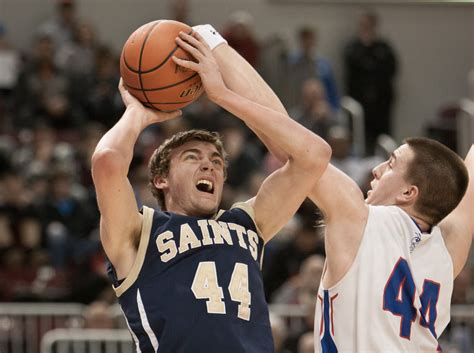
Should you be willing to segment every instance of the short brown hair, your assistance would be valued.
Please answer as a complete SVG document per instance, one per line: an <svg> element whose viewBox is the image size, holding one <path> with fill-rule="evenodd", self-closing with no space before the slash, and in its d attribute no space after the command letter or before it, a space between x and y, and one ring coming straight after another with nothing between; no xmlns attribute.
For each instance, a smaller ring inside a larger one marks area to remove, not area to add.
<svg viewBox="0 0 474 353"><path fill-rule="evenodd" d="M425 217L430 224L435 225L448 215L459 203L465 194L468 184L469 179L466 167L462 159L454 152L445 146L438 142L427 138L408 138L403 142L407 143L414 153L414 157L408 167L405 177L406 181L417 186L419 190L419 196L415 206L415 211L420 213L420 216Z"/></svg>
<svg viewBox="0 0 474 353"><path fill-rule="evenodd" d="M149 162L150 184L151 191L153 195L157 200L161 209L166 211L166 208L163 191L154 185L154 178L157 176L165 177L169 174L171 155L172 151L186 143L194 140L212 143L217 149L224 160L224 176L226 176L227 170L227 156L220 135L216 132L211 132L204 130L196 130L195 129L177 133L162 143L154 152Z"/></svg>

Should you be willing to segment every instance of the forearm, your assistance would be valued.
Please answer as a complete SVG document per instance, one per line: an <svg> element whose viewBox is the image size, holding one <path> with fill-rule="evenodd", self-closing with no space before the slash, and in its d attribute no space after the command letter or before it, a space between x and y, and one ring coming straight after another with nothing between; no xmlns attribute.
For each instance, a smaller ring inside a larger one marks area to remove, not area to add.
<svg viewBox="0 0 474 353"><path fill-rule="evenodd" d="M289 159L293 159L299 163L307 163L312 165L318 157L326 159L330 151L329 147L325 141L284 114L273 110L239 95L228 88L216 98L215 102L239 118L256 131L259 131L272 145L276 145Z"/></svg>
<svg viewBox="0 0 474 353"><path fill-rule="evenodd" d="M213 52L227 87L238 94L263 106L286 115L287 111L278 97L252 66L229 45L224 44L214 49ZM283 163L288 160L288 154L270 139L262 130L258 129L255 125L247 124L250 129L254 132L267 148L277 159Z"/></svg>

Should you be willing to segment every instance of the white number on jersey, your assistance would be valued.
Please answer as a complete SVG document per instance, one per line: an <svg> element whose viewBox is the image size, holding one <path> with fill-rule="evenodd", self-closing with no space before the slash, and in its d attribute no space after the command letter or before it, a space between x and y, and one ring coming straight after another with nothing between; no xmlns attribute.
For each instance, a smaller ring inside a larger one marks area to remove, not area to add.
<svg viewBox="0 0 474 353"><path fill-rule="evenodd" d="M226 314L225 302L222 300L224 297L222 287L219 287L215 262L200 262L196 271L191 288L194 294L197 299L207 299L206 304L208 313L217 314ZM232 301L239 302L237 316L241 319L249 321L251 312L250 308L251 300L251 294L249 290L248 275L248 265L241 263L236 263L234 268L228 288Z"/></svg>

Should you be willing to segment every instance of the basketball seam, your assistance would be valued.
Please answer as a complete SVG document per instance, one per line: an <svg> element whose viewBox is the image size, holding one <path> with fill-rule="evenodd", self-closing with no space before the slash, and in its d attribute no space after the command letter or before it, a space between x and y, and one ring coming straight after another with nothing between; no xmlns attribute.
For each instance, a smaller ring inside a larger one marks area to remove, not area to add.
<svg viewBox="0 0 474 353"><path fill-rule="evenodd" d="M152 31L160 22L159 20L157 23L153 25L147 33L144 40L143 41L140 51L139 62L139 71L140 71L141 71L142 59L143 54L145 45L147 40L149 37ZM146 100L150 105L151 103L148 97L143 89L144 88L143 85L142 74L139 72L138 75L139 77L140 86L143 92L143 94ZM124 57L124 62L125 60L125 55Z"/></svg>
<svg viewBox="0 0 474 353"><path fill-rule="evenodd" d="M124 62L126 66L131 72L141 74L146 74L154 71L158 69L166 63L171 56L175 53L178 48L178 46L176 46L164 60L164 61L157 66L148 70L144 71L138 70L133 69L128 63L124 56Z"/></svg>
<svg viewBox="0 0 474 353"><path fill-rule="evenodd" d="M143 85L141 88L135 87L128 85L126 86L130 89L144 91L157 91L162 90L176 86L181 84L190 80L198 75L198 73L194 73L193 75L181 81L170 85L157 88L143 88Z"/></svg>
<svg viewBox="0 0 474 353"><path fill-rule="evenodd" d="M139 70L136 70L129 65L126 59L125 54L124 57L124 62L127 68L132 72L140 74L144 74L149 73L158 69L166 63L172 55L176 52L179 47L180 46L175 46L175 47L162 62L155 67L152 68L145 71L141 71L140 68L141 65L139 65ZM154 25L150 30L145 39L142 48L144 48L145 43L150 33L154 28ZM188 33L189 34L193 33L192 32L192 31Z"/></svg>

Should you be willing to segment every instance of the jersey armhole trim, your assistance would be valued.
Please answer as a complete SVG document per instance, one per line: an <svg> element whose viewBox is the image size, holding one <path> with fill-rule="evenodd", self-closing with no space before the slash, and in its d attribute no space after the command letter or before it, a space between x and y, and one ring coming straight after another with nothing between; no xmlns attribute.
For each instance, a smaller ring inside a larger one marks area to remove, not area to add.
<svg viewBox="0 0 474 353"><path fill-rule="evenodd" d="M432 235L435 231L439 233L438 235L440 238L442 244L449 260L450 268L451 266L452 280L454 281L456 277L454 274L454 261L453 257L450 252L447 246L445 239L443 235L442 229L437 225L438 226L434 226L432 230ZM464 266L466 266L467 262L467 260L465 264Z"/></svg>
<svg viewBox="0 0 474 353"><path fill-rule="evenodd" d="M261 235L262 233L257 224L255 220L255 215L254 208L246 202L238 202L234 204L233 204L230 209L237 208L241 209L242 210L249 215L249 216L254 224L257 231L258 236L264 241L264 245L266 243L264 238Z"/></svg>
<svg viewBox="0 0 474 353"><path fill-rule="evenodd" d="M144 262L145 255L147 249L151 231L153 219L154 210L143 205L143 220L140 238L139 246L136 258L129 273L123 282L117 287L113 287L115 291L117 297L120 297L125 291L131 287L138 277L140 271Z"/></svg>

